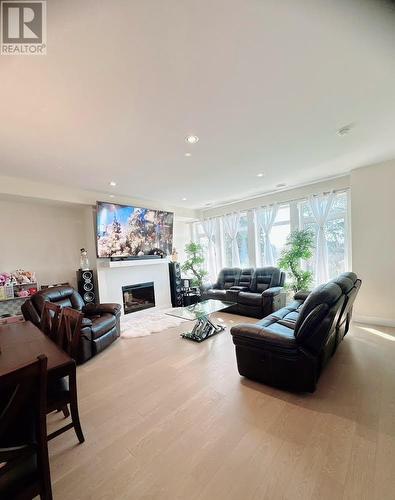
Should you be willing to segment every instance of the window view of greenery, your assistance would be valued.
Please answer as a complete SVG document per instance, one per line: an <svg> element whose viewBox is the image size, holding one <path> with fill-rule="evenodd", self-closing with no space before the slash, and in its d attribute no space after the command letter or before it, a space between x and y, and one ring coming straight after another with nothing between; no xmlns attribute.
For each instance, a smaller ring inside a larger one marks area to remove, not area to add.
<svg viewBox="0 0 395 500"><path fill-rule="evenodd" d="M281 252L284 247L286 243L287 238L291 231L290 222L290 205L289 204L280 206L270 236L270 240L273 247L275 251L274 253L276 261L280 256ZM261 266L266 264L264 252L264 235L260 228L258 229L259 233L258 240L259 244L260 258Z"/></svg>
<svg viewBox="0 0 395 500"><path fill-rule="evenodd" d="M242 213L240 217L239 228L237 239L238 249L239 249L240 265L242 267L249 267L248 238L248 221L246 213ZM232 242L229 236L225 232L224 237L225 263L225 265L231 267L232 265Z"/></svg>
<svg viewBox="0 0 395 500"><path fill-rule="evenodd" d="M329 277L334 277L347 269L347 228L348 194L345 192L337 194L325 226L325 234L328 250ZM280 256L281 252L285 245L288 236L292 230L309 228L316 238L318 228L307 199L301 202L286 203L280 206L270 235L270 239L277 261ZM247 217L247 212L243 212L240 217L239 229L237 239L240 261L240 267L261 266L266 265L264 250L264 235L256 223L251 229L255 236L257 255L257 263L250 262L249 256L250 252L249 245L249 229L248 225L254 219ZM232 267L232 243L230 238L224 230L223 223L219 220L217 237L223 242L223 249L217 241L216 248L217 266L224 267ZM194 227L196 241L201 244L206 259L204 265L206 270L210 272L208 260L208 240L200 223L196 223ZM305 265L304 269L315 273L315 254ZM291 228L291 205L293 210L297 208L299 215L299 224L294 222ZM216 278L213 274L212 279Z"/></svg>
<svg viewBox="0 0 395 500"><path fill-rule="evenodd" d="M333 277L345 271L347 264L346 260L347 254L347 192L337 194L324 229L328 248L328 253L329 275ZM304 202L300 205L301 221L302 228L309 228L314 234L316 238L318 228L310 208L308 202ZM306 269L314 273L315 251L313 251L312 259L306 264Z"/></svg>

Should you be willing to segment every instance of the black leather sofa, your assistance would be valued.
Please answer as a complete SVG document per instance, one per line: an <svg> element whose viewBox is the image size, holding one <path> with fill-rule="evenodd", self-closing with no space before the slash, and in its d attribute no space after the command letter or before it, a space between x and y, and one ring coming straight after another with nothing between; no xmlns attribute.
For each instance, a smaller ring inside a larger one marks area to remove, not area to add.
<svg viewBox="0 0 395 500"><path fill-rule="evenodd" d="M102 304L91 304L85 305L83 300L79 293L73 288L69 286L59 286L46 289L39 292L34 295L23 304L21 308L25 320L29 320L39 327L41 317L41 313L45 302L49 301L64 307L69 307L81 311L84 315L81 331L81 342L79 347L77 363L82 363L86 361L103 350L113 342L120 336L120 325L121 305L112 303Z"/></svg>
<svg viewBox="0 0 395 500"><path fill-rule="evenodd" d="M355 273L345 273L328 283L318 287L310 293L296 293L292 303L264 318L255 324L241 324L234 326L231 330L236 350L236 356L239 373L246 377L266 384L291 390L313 392L322 370L348 331L351 319L353 305L361 284Z"/></svg>
<svg viewBox="0 0 395 500"><path fill-rule="evenodd" d="M259 318L261 318L282 307L285 303L285 295L282 293L285 280L285 273L274 267L254 268L243 269L237 268L225 268L220 271L216 284L204 285L201 290L202 300L213 299L235 302L236 304L227 309L226 312Z"/></svg>

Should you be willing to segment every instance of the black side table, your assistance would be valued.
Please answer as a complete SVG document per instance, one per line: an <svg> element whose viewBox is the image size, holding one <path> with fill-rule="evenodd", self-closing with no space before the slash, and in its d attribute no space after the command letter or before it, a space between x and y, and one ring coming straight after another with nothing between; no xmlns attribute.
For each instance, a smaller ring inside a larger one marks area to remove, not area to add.
<svg viewBox="0 0 395 500"><path fill-rule="evenodd" d="M190 292L186 292L188 293L184 293L183 297L183 301L184 307L192 305L198 303L200 300L200 295L196 294L198 293Z"/></svg>

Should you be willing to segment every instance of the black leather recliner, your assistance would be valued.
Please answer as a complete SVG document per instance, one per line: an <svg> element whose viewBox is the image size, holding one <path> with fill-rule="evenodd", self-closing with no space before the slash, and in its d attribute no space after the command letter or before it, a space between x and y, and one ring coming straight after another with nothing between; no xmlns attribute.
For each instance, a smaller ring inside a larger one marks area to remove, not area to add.
<svg viewBox="0 0 395 500"><path fill-rule="evenodd" d="M303 292L296 294L292 303L264 318L255 324L240 324L233 327L231 331L236 349L237 362L239 373L244 376L267 384L292 390L313 392L323 368L334 352L348 330L351 318L353 303L360 287L361 282L354 273L343 273L338 278L318 287L310 294Z"/></svg>
<svg viewBox="0 0 395 500"><path fill-rule="evenodd" d="M285 303L285 295L282 293L285 280L285 273L274 267L265 267L263 268L248 268L242 270L238 268L226 268L222 269L215 284L211 285L206 285L202 287L202 300L213 299L235 302L236 304L226 309L226 312L259 318L261 318L282 307Z"/></svg>
<svg viewBox="0 0 395 500"><path fill-rule="evenodd" d="M21 308L25 320L29 320L37 326L40 324L41 314L45 302L49 301L64 307L69 307L84 313L84 317L82 321L81 336L77 362L81 364L103 350L113 342L120 336L120 325L121 305L111 303L103 304L91 304L85 305L83 300L79 293L73 288L69 286L58 286L39 291L24 303Z"/></svg>

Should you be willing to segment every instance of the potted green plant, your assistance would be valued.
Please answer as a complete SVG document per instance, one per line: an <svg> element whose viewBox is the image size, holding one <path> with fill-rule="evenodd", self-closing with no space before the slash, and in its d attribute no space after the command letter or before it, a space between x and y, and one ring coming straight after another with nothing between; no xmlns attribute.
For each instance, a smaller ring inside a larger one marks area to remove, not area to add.
<svg viewBox="0 0 395 500"><path fill-rule="evenodd" d="M181 267L183 272L184 272L191 276L191 282L192 286L199 287L203 286L203 279L208 273L203 267L204 262L203 251L202 247L199 243L191 242L185 245L185 251L187 258L183 265Z"/></svg>
<svg viewBox="0 0 395 500"><path fill-rule="evenodd" d="M307 229L295 230L288 236L286 245L281 254L278 264L280 268L288 272L291 282L287 284L287 288L295 292L300 291L307 291L310 289L313 282L313 272L302 270L301 262L308 260L312 257L312 253L314 246L314 235L311 230Z"/></svg>

